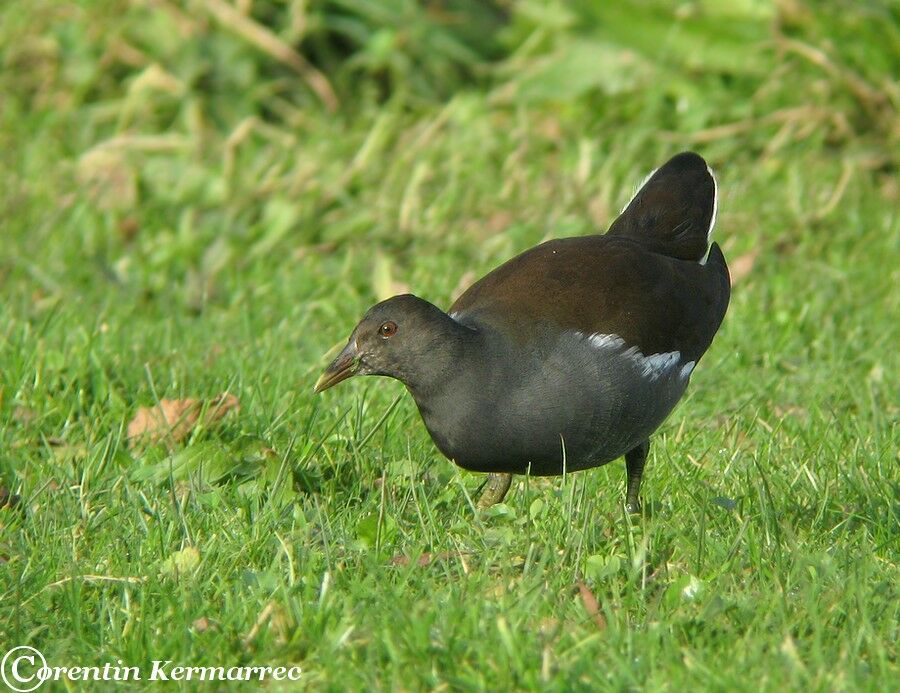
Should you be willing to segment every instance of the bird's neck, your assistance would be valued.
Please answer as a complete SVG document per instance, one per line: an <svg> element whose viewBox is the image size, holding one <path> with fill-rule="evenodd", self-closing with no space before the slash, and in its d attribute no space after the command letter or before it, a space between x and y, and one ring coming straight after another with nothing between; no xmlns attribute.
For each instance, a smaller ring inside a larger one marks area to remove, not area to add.
<svg viewBox="0 0 900 693"><path fill-rule="evenodd" d="M462 324L442 312L431 340L421 358L416 361L424 366L404 379L405 384L413 395L421 409L427 408L438 399L442 399L458 387L460 379L469 380L472 373L477 371L482 360L480 356L483 350L483 335L477 330Z"/></svg>
<svg viewBox="0 0 900 693"><path fill-rule="evenodd" d="M414 398L426 427L435 443L445 456L458 461L461 453L469 448L472 439L494 428L493 413L497 400L498 362L491 354L496 350L496 335L488 328L474 329L453 321L456 326L448 326L448 336L442 341L442 345L451 344L451 348L441 347L433 362L432 377L425 381L406 384ZM479 413L473 419L473 411Z"/></svg>

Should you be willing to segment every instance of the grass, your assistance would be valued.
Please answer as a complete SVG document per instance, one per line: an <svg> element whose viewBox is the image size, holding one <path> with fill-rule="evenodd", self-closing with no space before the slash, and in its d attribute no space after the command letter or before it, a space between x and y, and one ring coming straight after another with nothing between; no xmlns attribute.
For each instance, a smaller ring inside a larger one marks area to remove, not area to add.
<svg viewBox="0 0 900 693"><path fill-rule="evenodd" d="M148 668L153 658L191 665L300 664L307 688L613 689L886 690L897 677L898 235L896 29L888 4L852 3L825 14L812 3L736 3L729 33L713 31L725 20L707 3L688 5L673 17L662 3L634 3L596 17L592 4L515 4L495 46L464 51L431 24L403 40L403 21L437 21L391 2L395 14L368 16L360 3L254 3L250 21L270 26L268 52L221 19L220 4L54 3L7 3L1 11L0 127L0 483L24 500L0 511L0 644L33 644L55 665L123 663ZM647 171L683 147L699 149L718 171L721 190L717 235L736 276L730 313L680 406L654 439L643 492L646 515L625 516L623 463L558 479L518 479L506 503L478 517L470 504L480 481L439 456L401 385L382 379L358 379L316 398L311 384L368 305L405 287L445 307L464 284L541 239L604 229ZM239 397L241 410L171 446L129 447L125 429L138 408L165 398L212 397L227 390ZM309 50L340 103L333 114L301 73L276 59L279 40ZM443 48L421 73L413 70L431 40ZM419 85L423 74L448 77L442 89ZM585 66L609 65L596 79L581 79Z"/></svg>

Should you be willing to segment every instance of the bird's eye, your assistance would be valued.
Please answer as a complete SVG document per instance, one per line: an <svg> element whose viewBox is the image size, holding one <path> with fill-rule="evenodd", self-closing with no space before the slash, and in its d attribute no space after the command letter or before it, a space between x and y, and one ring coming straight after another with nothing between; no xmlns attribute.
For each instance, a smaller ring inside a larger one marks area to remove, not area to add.
<svg viewBox="0 0 900 693"><path fill-rule="evenodd" d="M397 324L391 321L389 321L382 324L379 329L379 334L384 338L388 338L393 336L397 331Z"/></svg>

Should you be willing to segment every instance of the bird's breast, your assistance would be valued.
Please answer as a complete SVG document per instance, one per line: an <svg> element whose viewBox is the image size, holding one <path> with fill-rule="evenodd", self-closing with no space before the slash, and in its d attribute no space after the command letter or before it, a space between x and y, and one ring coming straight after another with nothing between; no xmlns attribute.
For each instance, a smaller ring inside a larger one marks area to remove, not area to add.
<svg viewBox="0 0 900 693"><path fill-rule="evenodd" d="M507 472L552 475L600 465L620 456L647 438L669 414L684 392L694 363L683 359L678 351L646 355L616 336L568 332L552 342L527 347L505 343L488 351L482 358L467 365L471 373L462 373L443 390L417 401L427 429L443 454L468 470L488 472Z"/></svg>

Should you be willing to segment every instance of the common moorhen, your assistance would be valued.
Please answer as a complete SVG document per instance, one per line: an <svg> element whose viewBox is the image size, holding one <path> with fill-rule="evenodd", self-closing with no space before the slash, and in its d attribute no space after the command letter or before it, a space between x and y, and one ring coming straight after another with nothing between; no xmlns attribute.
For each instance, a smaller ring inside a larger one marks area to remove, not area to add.
<svg viewBox="0 0 900 693"><path fill-rule="evenodd" d="M442 453L465 469L491 473L478 505L484 508L503 499L514 474L553 475L599 466L625 455L627 474L626 508L639 512L639 489L651 436L684 394L692 371L709 346L724 317L730 297L729 273L719 245L708 242L716 217L717 187L713 172L697 153L680 153L650 175L605 234L547 241L513 258L472 285L446 313L425 300L405 293L374 305L354 329L347 344L314 385L318 393L354 375L385 375L402 381L412 393L430 435Z"/></svg>

